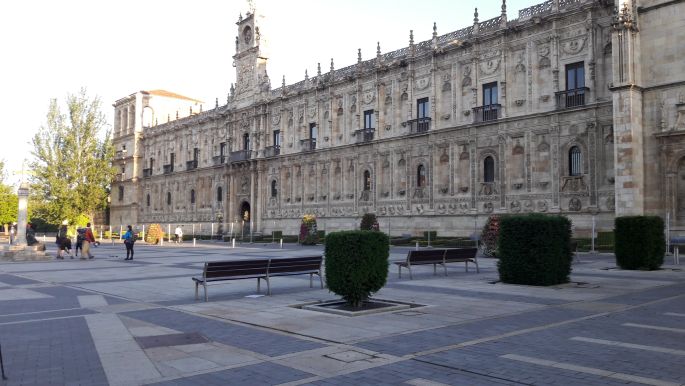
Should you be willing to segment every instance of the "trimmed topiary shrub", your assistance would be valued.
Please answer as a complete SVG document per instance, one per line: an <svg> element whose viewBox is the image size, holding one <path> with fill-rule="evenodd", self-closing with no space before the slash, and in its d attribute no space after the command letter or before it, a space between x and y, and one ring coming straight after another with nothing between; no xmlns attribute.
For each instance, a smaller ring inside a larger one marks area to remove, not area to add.
<svg viewBox="0 0 685 386"><path fill-rule="evenodd" d="M341 296L352 307L361 307L362 303L385 285L388 272L389 242L388 236L384 233L371 231L343 231L330 233L326 236L325 251L325 274L328 287L331 291Z"/></svg>
<svg viewBox="0 0 685 386"><path fill-rule="evenodd" d="M379 230L378 222L375 214L371 213L365 213L362 218L360 225L360 230Z"/></svg>
<svg viewBox="0 0 685 386"><path fill-rule="evenodd" d="M305 214L302 219L300 230L299 238L299 242L303 245L316 245L319 241L316 218L313 214Z"/></svg>
<svg viewBox="0 0 685 386"><path fill-rule="evenodd" d="M656 270L663 264L665 249L664 222L660 217L654 216L626 216L615 218L615 250L616 264L623 269L636 270L634 269Z"/></svg>
<svg viewBox="0 0 685 386"><path fill-rule="evenodd" d="M145 235L145 241L150 244L157 244L164 234L159 224L151 224L147 231Z"/></svg>
<svg viewBox="0 0 685 386"><path fill-rule="evenodd" d="M508 216L501 218L499 226L498 251L499 260L498 265L500 280L506 283L533 285L554 285L568 282L571 270L572 254L570 249L571 227L570 220L562 216L551 216L538 214Z"/></svg>
<svg viewBox="0 0 685 386"><path fill-rule="evenodd" d="M482 251L485 256L492 257L496 256L498 236L499 230L500 217L496 215L491 215L488 219L482 231L481 236L481 242L483 246Z"/></svg>

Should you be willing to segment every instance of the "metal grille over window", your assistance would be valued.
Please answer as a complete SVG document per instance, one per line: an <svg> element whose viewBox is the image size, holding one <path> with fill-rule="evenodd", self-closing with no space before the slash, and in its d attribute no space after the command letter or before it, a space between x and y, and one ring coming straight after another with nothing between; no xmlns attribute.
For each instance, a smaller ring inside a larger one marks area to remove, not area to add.
<svg viewBox="0 0 685 386"><path fill-rule="evenodd" d="M580 148L577 146L573 146L569 151L569 176L578 176L582 174L582 154Z"/></svg>

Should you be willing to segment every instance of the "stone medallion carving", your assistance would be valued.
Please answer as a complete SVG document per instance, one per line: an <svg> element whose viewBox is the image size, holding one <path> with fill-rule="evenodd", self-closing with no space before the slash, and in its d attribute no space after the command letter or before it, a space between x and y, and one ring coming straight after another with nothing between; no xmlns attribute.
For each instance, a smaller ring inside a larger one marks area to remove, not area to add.
<svg viewBox="0 0 685 386"><path fill-rule="evenodd" d="M582 208L582 204L580 199L576 197L572 197L569 201L569 208L568 206L569 211L575 212L579 212Z"/></svg>
<svg viewBox="0 0 685 386"><path fill-rule="evenodd" d="M540 69L547 68L551 66L551 62L549 58L550 52L550 46L547 44L542 44L537 47L538 61L538 66Z"/></svg>
<svg viewBox="0 0 685 386"><path fill-rule="evenodd" d="M272 116L271 123L272 121L272 125L276 126L277 125L280 123L281 116L280 113L274 113Z"/></svg>
<svg viewBox="0 0 685 386"><path fill-rule="evenodd" d="M472 80L470 76L471 74L471 65L466 65L468 66L464 66L463 70L462 87L467 87L471 86L472 82Z"/></svg>
<svg viewBox="0 0 685 386"><path fill-rule="evenodd" d="M615 210L615 197L613 196L609 196L611 197L607 197L606 202L607 209L613 211Z"/></svg>
<svg viewBox="0 0 685 386"><path fill-rule="evenodd" d="M547 201L543 200L537 202L537 210L540 212L547 212L548 208L548 206Z"/></svg>
<svg viewBox="0 0 685 386"><path fill-rule="evenodd" d="M389 94L388 96L386 96L385 100L385 104L387 105L392 104L392 98Z"/></svg>
<svg viewBox="0 0 685 386"><path fill-rule="evenodd" d="M483 211L486 213L492 213L494 209L494 206L492 202L485 202L483 205Z"/></svg>
<svg viewBox="0 0 685 386"><path fill-rule="evenodd" d="M585 46L587 38L585 37L581 37L576 39L575 39L562 43L561 46L563 52L568 55L575 55L581 52Z"/></svg>
<svg viewBox="0 0 685 386"><path fill-rule="evenodd" d="M520 201L516 200L515 200L510 203L510 211L513 213L519 213L521 210L521 205Z"/></svg>
<svg viewBox="0 0 685 386"><path fill-rule="evenodd" d="M416 82L416 89L419 90L423 90L429 87L431 83L430 78L431 77L423 77L425 78L418 79Z"/></svg>
<svg viewBox="0 0 685 386"><path fill-rule="evenodd" d="M363 103L365 104L369 104L375 101L376 97L376 95L374 91L368 91L363 94Z"/></svg>

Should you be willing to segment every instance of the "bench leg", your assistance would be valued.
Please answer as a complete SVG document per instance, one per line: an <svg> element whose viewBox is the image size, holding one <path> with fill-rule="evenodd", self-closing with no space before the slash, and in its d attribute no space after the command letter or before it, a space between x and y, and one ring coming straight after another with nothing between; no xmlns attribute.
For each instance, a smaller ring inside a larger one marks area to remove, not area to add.
<svg viewBox="0 0 685 386"><path fill-rule="evenodd" d="M313 273L310 273L310 288L313 288Z"/></svg>
<svg viewBox="0 0 685 386"><path fill-rule="evenodd" d="M468 272L468 260L466 260L465 263L465 272L469 273Z"/></svg>
<svg viewBox="0 0 685 386"><path fill-rule="evenodd" d="M400 265L398 265L398 278L401 279L401 270L402 266Z"/></svg>
<svg viewBox="0 0 685 386"><path fill-rule="evenodd" d="M198 300L199 296L198 292L199 282L196 281L195 284L195 300Z"/></svg>
<svg viewBox="0 0 685 386"><path fill-rule="evenodd" d="M476 265L477 273L479 273L479 268L477 260L478 259L474 259L473 263Z"/></svg>
<svg viewBox="0 0 685 386"><path fill-rule="evenodd" d="M443 267L445 276L448 276L448 273L446 263L443 263L442 265Z"/></svg>
<svg viewBox="0 0 685 386"><path fill-rule="evenodd" d="M204 294L205 302L209 301L208 300L207 285L205 284L203 284L204 290Z"/></svg>
<svg viewBox="0 0 685 386"><path fill-rule="evenodd" d="M407 267L407 268L409 272L410 278L410 280L413 280L412 273L410 266Z"/></svg>
<svg viewBox="0 0 685 386"><path fill-rule="evenodd" d="M271 296L270 283L268 276L267 278L263 279L266 281L267 285L267 295Z"/></svg>
<svg viewBox="0 0 685 386"><path fill-rule="evenodd" d="M323 283L323 279L321 273L319 273L320 283L321 289L325 288L324 287Z"/></svg>
<svg viewBox="0 0 685 386"><path fill-rule="evenodd" d="M257 287L257 292L260 293L260 288L261 278L257 278L258 282Z"/></svg>
<svg viewBox="0 0 685 386"><path fill-rule="evenodd" d="M438 274L437 273L436 268L437 264L434 264L434 276Z"/></svg>

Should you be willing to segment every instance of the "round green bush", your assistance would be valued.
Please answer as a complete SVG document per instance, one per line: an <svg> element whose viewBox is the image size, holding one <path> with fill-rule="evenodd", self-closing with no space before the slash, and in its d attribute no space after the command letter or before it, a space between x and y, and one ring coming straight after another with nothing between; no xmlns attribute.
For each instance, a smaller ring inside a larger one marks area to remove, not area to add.
<svg viewBox="0 0 685 386"><path fill-rule="evenodd" d="M566 217L537 214L506 216L500 219L498 245L498 271L502 282L514 284L539 285L554 285L568 282L571 270L572 252L570 248L571 222Z"/></svg>
<svg viewBox="0 0 685 386"><path fill-rule="evenodd" d="M331 291L339 295L352 307L361 307L362 303L385 285L388 272L389 242L388 236L384 233L372 231L342 231L327 234L325 241L325 273L327 285Z"/></svg>
<svg viewBox="0 0 685 386"><path fill-rule="evenodd" d="M616 264L623 269L634 270L640 269L649 270L655 270L660 268L664 261L665 247L664 222L660 217L654 216L624 216L615 218L615 252Z"/></svg>

